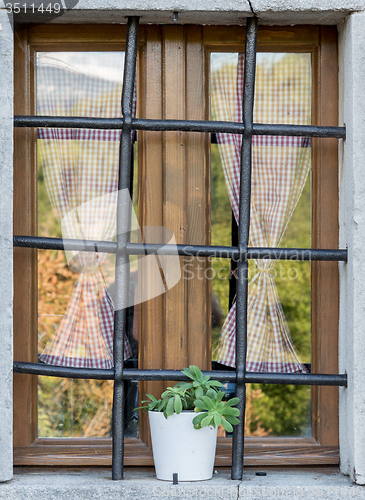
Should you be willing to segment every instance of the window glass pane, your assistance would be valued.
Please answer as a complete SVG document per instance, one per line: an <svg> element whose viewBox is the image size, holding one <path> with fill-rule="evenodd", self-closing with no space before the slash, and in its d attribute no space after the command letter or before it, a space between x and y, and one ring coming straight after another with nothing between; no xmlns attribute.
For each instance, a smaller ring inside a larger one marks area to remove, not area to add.
<svg viewBox="0 0 365 500"><path fill-rule="evenodd" d="M247 371L300 372L310 369L311 355L311 266L309 262L288 261L250 260L249 265L249 313ZM252 155L252 181L250 246L291 248L311 248L311 140L302 137L254 136ZM258 53L255 94L254 123L311 124L311 55L307 53ZM310 412L310 391L308 387L277 386L253 384L247 386L246 436L278 436L311 435ZM241 135L217 134L211 148L211 224L212 244L237 245L237 231ZM212 324L212 360L227 366L234 366L235 339L229 332L235 324L235 313L230 321L227 317L230 308L235 302L235 262L217 261L212 264L213 319ZM244 57L236 53L211 53L211 120L241 121ZM213 320L216 310L221 312L218 323ZM227 392L233 392L235 387L227 383Z"/></svg>
<svg viewBox="0 0 365 500"><path fill-rule="evenodd" d="M119 155L119 130L38 129L37 141L38 199L38 236L115 241L115 226ZM115 257L111 254L38 250L38 342L39 362L85 368L113 368L112 349L115 281ZM36 113L41 115L95 117L121 117L120 104L123 78L124 52L39 52L36 60L37 78ZM72 436L97 437L111 436L112 383L108 381L78 380L38 377L38 418L39 436L46 437ZM126 435L137 435L136 420L133 409L137 404L137 385L128 381L127 400ZM133 340L133 308L129 308L129 330L127 334L125 356L133 366L132 357L137 358L137 344ZM137 207L137 189L132 203ZM135 168L133 185L138 177Z"/></svg>
<svg viewBox="0 0 365 500"><path fill-rule="evenodd" d="M211 245L232 246L232 229L230 221L231 207L227 190L225 184L224 175L222 167L217 144L211 144ZM223 322L229 311L229 301L230 279L234 276L230 271L230 263L228 259L211 258L212 294L212 358L215 362L217 353L217 344L219 340L220 333Z"/></svg>

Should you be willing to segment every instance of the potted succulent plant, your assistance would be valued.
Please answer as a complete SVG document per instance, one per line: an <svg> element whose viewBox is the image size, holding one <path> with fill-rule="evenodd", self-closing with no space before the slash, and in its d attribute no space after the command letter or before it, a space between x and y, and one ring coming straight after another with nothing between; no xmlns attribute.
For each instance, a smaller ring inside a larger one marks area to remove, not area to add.
<svg viewBox="0 0 365 500"><path fill-rule="evenodd" d="M225 430L229 432L233 430L232 425L238 424L239 410L234 407L238 402L239 398L234 398L224 401L225 393L219 389L222 385L219 381L211 380L208 375L204 375L197 366L192 365L182 371L192 382L178 382L174 387L169 387L161 394L161 398L157 399L151 395L147 394L148 400L142 401L143 406L138 408L148 412L150 425L154 460L157 479L172 481L175 473L179 481L193 481L211 479L213 472L218 425L222 425Z"/></svg>

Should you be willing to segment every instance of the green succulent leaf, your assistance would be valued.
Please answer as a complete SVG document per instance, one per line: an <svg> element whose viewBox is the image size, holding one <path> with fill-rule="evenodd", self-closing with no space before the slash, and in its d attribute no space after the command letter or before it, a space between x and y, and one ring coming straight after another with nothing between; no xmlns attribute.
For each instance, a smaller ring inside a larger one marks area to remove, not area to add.
<svg viewBox="0 0 365 500"><path fill-rule="evenodd" d="M143 400L142 403L145 406L141 406L134 409L137 410L141 409L145 412L149 410L151 411L157 409L158 412L158 408L161 402L161 400L157 400L153 395L147 394L145 395L150 399L148 400Z"/></svg>
<svg viewBox="0 0 365 500"><path fill-rule="evenodd" d="M180 397L178 394L175 396L174 403L174 409L177 414L180 414L182 410L182 402Z"/></svg>
<svg viewBox="0 0 365 500"><path fill-rule="evenodd" d="M224 418L233 425L236 425L240 423L240 420L233 416L225 416Z"/></svg>
<svg viewBox="0 0 365 500"><path fill-rule="evenodd" d="M165 416L167 417L172 415L174 412L174 398L172 398L168 401L165 412L166 414Z"/></svg>
<svg viewBox="0 0 365 500"><path fill-rule="evenodd" d="M183 382L179 384L179 388L183 391L185 391L191 389L192 385L192 384L187 382Z"/></svg>
<svg viewBox="0 0 365 500"><path fill-rule="evenodd" d="M238 404L239 402L239 398L237 397L233 398L232 398L228 400L225 404L227 406L234 406Z"/></svg>
<svg viewBox="0 0 365 500"><path fill-rule="evenodd" d="M212 389L208 389L206 393L206 396L213 400L216 399L217 393L216 391Z"/></svg>
<svg viewBox="0 0 365 500"><path fill-rule="evenodd" d="M221 416L216 414L215 416L214 414L214 422L216 427L217 427L221 424L222 418Z"/></svg>
<svg viewBox="0 0 365 500"><path fill-rule="evenodd" d="M157 407L158 411L163 411L163 410L165 406L165 401L161 400L159 400L159 403Z"/></svg>
<svg viewBox="0 0 365 500"><path fill-rule="evenodd" d="M211 422L213 418L209 413L202 419L201 423L201 427L205 427L211 424Z"/></svg>
<svg viewBox="0 0 365 500"><path fill-rule="evenodd" d="M169 394L171 389L173 388L169 387L161 394L161 398L163 399L167 397L168 397Z"/></svg>
<svg viewBox="0 0 365 500"><path fill-rule="evenodd" d="M222 422L221 420L222 425L227 432L232 432L233 430L233 428L231 424L223 417L222 418Z"/></svg>
<svg viewBox="0 0 365 500"><path fill-rule="evenodd" d="M193 423L195 425L196 425L200 424L203 419L205 418L206 414L207 413L200 413L200 414L195 417L194 416Z"/></svg>
<svg viewBox="0 0 365 500"><path fill-rule="evenodd" d="M200 369L195 365L190 365L190 368L195 376L195 378L199 381L201 381L203 377L203 375Z"/></svg>
<svg viewBox="0 0 365 500"><path fill-rule="evenodd" d="M195 407L199 409L200 410L206 410L207 408L205 404L202 400L195 400L194 403Z"/></svg>
<svg viewBox="0 0 365 500"><path fill-rule="evenodd" d="M221 402L223 398L225 395L226 394L222 391L218 391L217 393L216 400L217 402Z"/></svg>
<svg viewBox="0 0 365 500"><path fill-rule="evenodd" d="M201 398L204 403L209 410L213 410L214 408L214 404L212 400L207 396L204 396Z"/></svg>
<svg viewBox="0 0 365 500"><path fill-rule="evenodd" d="M195 394L196 398L200 398L204 395L204 391L203 391L202 387L199 386L195 391Z"/></svg>
<svg viewBox="0 0 365 500"><path fill-rule="evenodd" d="M226 415L239 416L240 412L237 408L227 407L228 408L224 408L224 414Z"/></svg>
<svg viewBox="0 0 365 500"><path fill-rule="evenodd" d="M224 385L220 382L215 380L211 380L210 382L209 380L209 385L213 386L214 387L221 387Z"/></svg>

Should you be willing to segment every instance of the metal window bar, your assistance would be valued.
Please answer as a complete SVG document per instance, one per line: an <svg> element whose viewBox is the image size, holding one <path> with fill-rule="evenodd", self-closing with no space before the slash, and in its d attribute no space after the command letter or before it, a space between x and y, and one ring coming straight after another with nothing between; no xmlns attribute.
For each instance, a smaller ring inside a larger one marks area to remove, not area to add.
<svg viewBox="0 0 365 500"><path fill-rule="evenodd" d="M120 142L118 191L117 212L117 241L115 271L116 295L116 304L114 316L113 352L114 364L114 382L112 420L112 480L123 479L124 441L124 386L123 373L124 351L124 335L126 324L126 308L119 305L127 303L126 298L128 293L129 271L129 257L125 250L125 246L129 239L132 213L124 214L125 208L120 191L130 188L132 165L132 150L133 146L131 125L133 98L135 82L139 19L135 17L128 19L126 49L121 103L123 120Z"/></svg>
<svg viewBox="0 0 365 500"><path fill-rule="evenodd" d="M243 134L245 129L244 124L235 122L191 120L144 119L140 118L131 118L131 128L135 130L206 132L213 132L239 134ZM99 118L77 117L60 117L38 116L19 115L14 117L14 124L18 127L33 127L72 128L107 129L122 129L124 125L123 118ZM346 135L346 131L345 127L305 125L269 124L253 124L252 131L252 135L296 136L300 136L344 139Z"/></svg>
<svg viewBox="0 0 365 500"><path fill-rule="evenodd" d="M133 118L131 114L136 64L139 17L130 17L128 21L122 100L122 118L53 117L35 116L14 116L14 126L20 127L84 128L103 129L121 129L118 190L130 187L132 163L132 130L180 131L242 134L240 182L240 212L238 245L229 247L202 245L177 245L179 255L229 258L237 262L238 272L237 291L236 344L236 371L228 370L206 371L212 379L236 383L236 392L240 399L241 425L235 427L233 438L231 479L241 479L243 472L244 438L245 383L258 383L308 385L347 386L347 374L314 374L266 373L246 372L247 336L247 273L249 259L284 259L334 261L347 261L347 250L260 248L248 247L250 216L252 135L274 135L346 138L346 127L253 124L253 113L258 19L254 17L247 19L245 55L243 100L243 123L178 120L156 120ZM114 331L114 369L97 369L75 368L24 362L14 362L14 372L70 378L114 380L113 415L113 446L112 479L123 479L123 461L124 457L123 440L124 435L123 424L124 396L123 380L187 380L179 370L153 370L123 368L124 335L126 316L124 308L115 312ZM118 200L117 228L118 232L117 242L73 240L28 236L14 236L13 243L16 247L63 250L66 242L68 249L89 252L102 252L116 254L116 284L117 296L122 300L127 291L127 276L121 264L128 263L129 256L158 252L165 255L176 254L175 246L137 243L129 243L128 232L121 227L125 222L120 201Z"/></svg>

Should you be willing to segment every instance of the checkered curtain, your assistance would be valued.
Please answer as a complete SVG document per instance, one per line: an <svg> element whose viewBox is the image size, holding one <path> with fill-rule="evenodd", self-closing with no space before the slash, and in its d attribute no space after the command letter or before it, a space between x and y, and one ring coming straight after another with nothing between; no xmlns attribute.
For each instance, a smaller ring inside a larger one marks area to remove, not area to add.
<svg viewBox="0 0 365 500"><path fill-rule="evenodd" d="M311 139L295 137L254 136L252 158L252 184L250 234L250 247L278 247L297 204L311 167ZM248 345L246 370L256 372L306 372L305 367L299 361L281 305L272 271L275 263L271 260L256 260L256 273L248 283ZM287 54L273 64L264 59L257 67L255 98L254 122L261 123L311 124L310 72L306 61L298 54ZM242 107L244 55L238 54L238 65L228 64L212 73L212 112L214 120L242 122ZM239 221L240 154L242 137L238 135L216 134L227 187L235 219ZM235 340L236 304L234 303L223 325L218 350L218 362L235 367Z"/></svg>
<svg viewBox="0 0 365 500"><path fill-rule="evenodd" d="M116 211L118 180L119 146L120 130L56 129L38 129L38 161L42 166L47 192L57 219L62 222L62 237L112 241L116 230ZM53 339L38 358L45 363L66 366L92 368L113 368L113 337L114 307L105 282L101 267L106 258L104 253L72 252L67 258L71 269L79 274L64 316L58 326ZM37 73L37 114L53 116L121 117L121 84L82 74L55 66L39 65ZM131 355L130 344L125 336L124 360Z"/></svg>

